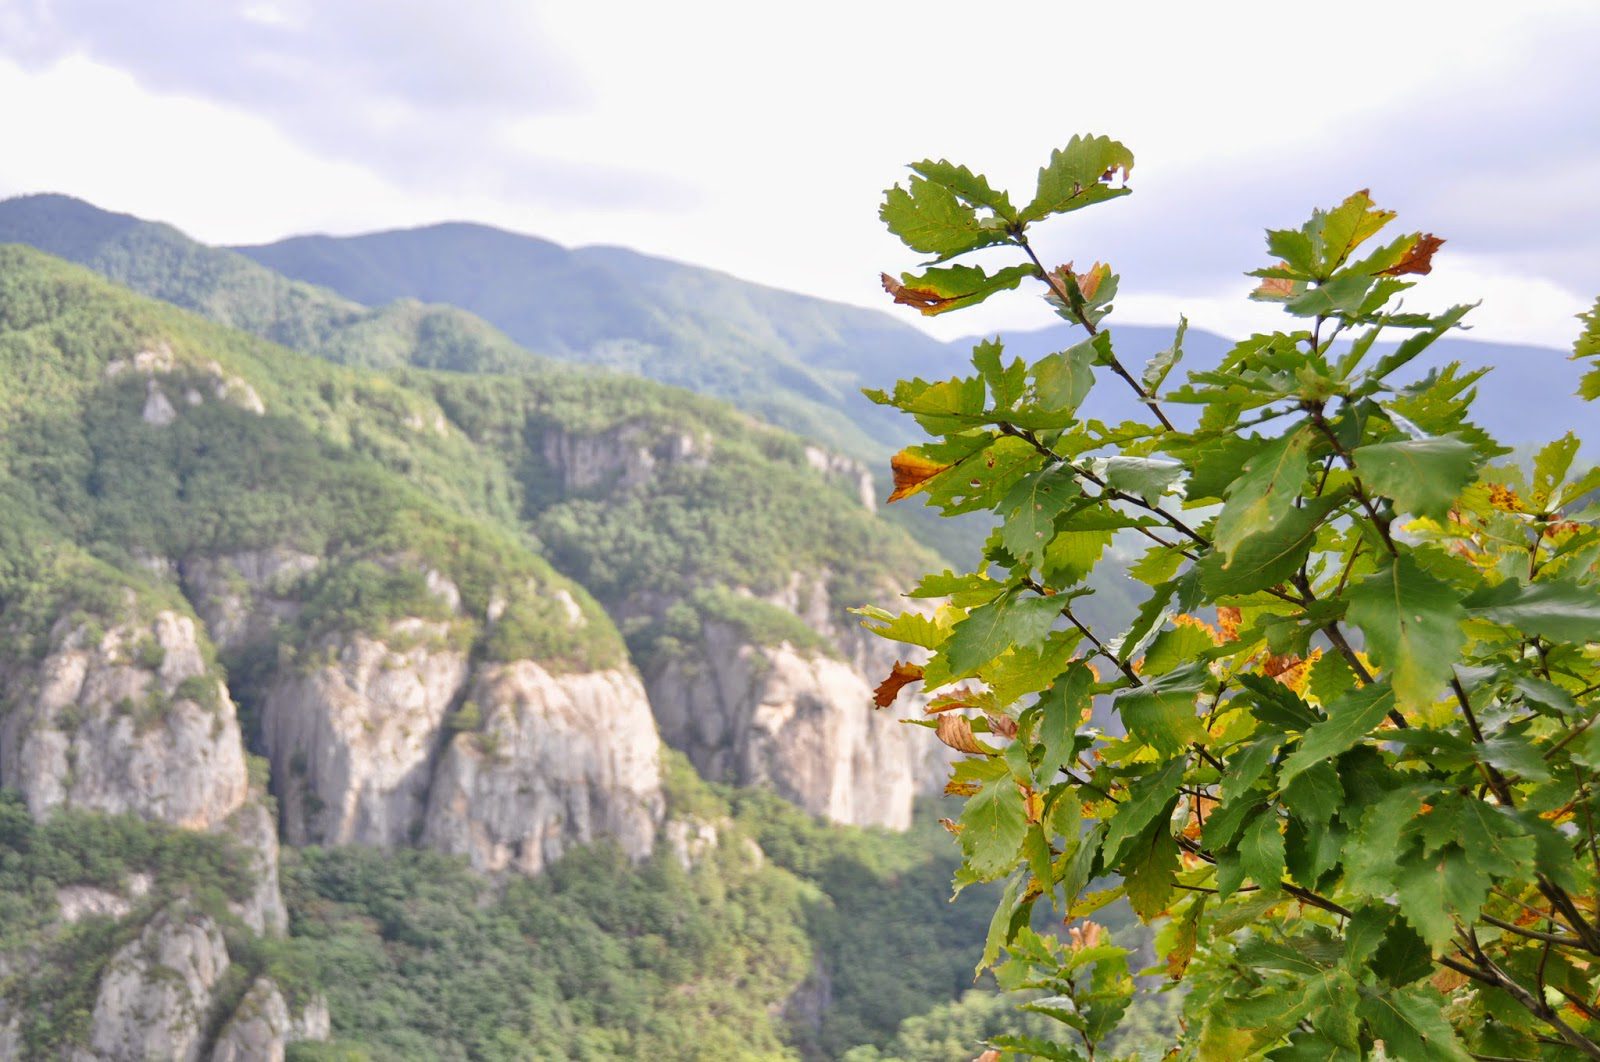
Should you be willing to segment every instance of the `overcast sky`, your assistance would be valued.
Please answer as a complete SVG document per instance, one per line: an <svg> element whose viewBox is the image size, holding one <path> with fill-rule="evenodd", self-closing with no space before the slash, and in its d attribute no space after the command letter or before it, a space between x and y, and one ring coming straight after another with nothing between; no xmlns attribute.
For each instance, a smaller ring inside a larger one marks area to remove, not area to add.
<svg viewBox="0 0 1600 1062"><path fill-rule="evenodd" d="M261 242L304 231L352 232L454 219L478 220L572 244L617 243L839 300L886 308L875 276L916 262L876 222L880 191L924 155L964 162L1028 197L1037 165L1076 131L1106 132L1136 152L1135 195L1048 228L1039 242L1053 261L1107 259L1123 274L1122 319L1159 323L1186 311L1194 323L1236 334L1263 320L1240 273L1264 262L1259 229L1290 224L1364 186L1404 224L1448 239L1418 303L1481 299L1476 336L1567 346L1600 277L1600 3L1352 2L1330 4L982 3L530 3L524 0L0 0L0 195L52 190L173 224L208 242ZM1017 296L938 321L945 334L1050 321L1037 298Z"/></svg>

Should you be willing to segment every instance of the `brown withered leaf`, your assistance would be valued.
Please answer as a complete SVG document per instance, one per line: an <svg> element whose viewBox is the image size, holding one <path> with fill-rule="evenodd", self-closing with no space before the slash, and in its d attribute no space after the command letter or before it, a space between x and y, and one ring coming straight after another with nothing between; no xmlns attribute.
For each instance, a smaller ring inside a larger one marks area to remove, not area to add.
<svg viewBox="0 0 1600 1062"><path fill-rule="evenodd" d="M891 503L901 500L918 491L929 480L953 466L934 461L906 449L892 456L891 461L894 489L886 502Z"/></svg>
<svg viewBox="0 0 1600 1062"><path fill-rule="evenodd" d="M974 687L964 685L950 690L935 697L924 707L925 714L931 715L955 709L977 707L996 704L992 694Z"/></svg>
<svg viewBox="0 0 1600 1062"><path fill-rule="evenodd" d="M947 817L938 819L941 826L953 835L959 835L962 831L964 827L959 823Z"/></svg>
<svg viewBox="0 0 1600 1062"><path fill-rule="evenodd" d="M1015 738L1018 731L1017 721L1006 715L997 713L985 713L991 732L1000 737L1007 739Z"/></svg>
<svg viewBox="0 0 1600 1062"><path fill-rule="evenodd" d="M1377 275L1394 277L1411 274L1425 275L1431 272L1431 261L1434 254L1445 241L1430 233L1423 233L1397 264L1381 271Z"/></svg>
<svg viewBox="0 0 1600 1062"><path fill-rule="evenodd" d="M956 715L945 715L940 717L936 729L936 735L940 741L956 751L977 755L987 755L986 751L976 739L967 717Z"/></svg>
<svg viewBox="0 0 1600 1062"><path fill-rule="evenodd" d="M885 708L894 702L898 694L905 686L922 678L924 670L921 666L903 662L896 662L889 675L874 690L874 703L877 708Z"/></svg>
<svg viewBox="0 0 1600 1062"><path fill-rule="evenodd" d="M972 1061L974 1062L1000 1062L1002 1056L997 1049L988 1049L983 1052Z"/></svg>
<svg viewBox="0 0 1600 1062"><path fill-rule="evenodd" d="M947 296L931 289L909 287L883 272L880 276L883 288L893 299L894 303L913 307L926 314L933 312L956 300L957 296Z"/></svg>
<svg viewBox="0 0 1600 1062"><path fill-rule="evenodd" d="M1103 927L1094 922L1085 920L1080 926L1074 926L1069 929L1069 948L1073 951L1080 951L1097 947L1101 942L1104 932Z"/></svg>
<svg viewBox="0 0 1600 1062"><path fill-rule="evenodd" d="M960 781L952 779L946 783L943 791L945 795L956 796L971 796L976 794L981 788L978 783L971 781Z"/></svg>

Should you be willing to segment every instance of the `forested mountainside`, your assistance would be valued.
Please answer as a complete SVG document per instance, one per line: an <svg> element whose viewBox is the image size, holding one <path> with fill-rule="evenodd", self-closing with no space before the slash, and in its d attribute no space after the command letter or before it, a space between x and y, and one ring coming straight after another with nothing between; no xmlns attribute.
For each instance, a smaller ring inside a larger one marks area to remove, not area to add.
<svg viewBox="0 0 1600 1062"><path fill-rule="evenodd" d="M409 370L383 375L313 359L145 298L29 248L0 249L0 624L6 628L0 749L7 912L0 964L0 1055L137 1058L159 1043L183 1057L239 1057L297 1040L296 1057L613 1057L706 1048L703 1057L835 1057L853 1043L889 1043L900 1021L961 992L982 933L969 905L945 906L940 848L810 819L905 828L920 783L923 743L866 706L888 658L857 636L843 609L903 584L933 558L872 511L859 466L712 402L649 382L570 368L508 378ZM745 789L708 790L702 778L780 793L803 811ZM883 964L894 964L906 992L882 993ZM483 963L496 964L497 996L474 983Z"/></svg>

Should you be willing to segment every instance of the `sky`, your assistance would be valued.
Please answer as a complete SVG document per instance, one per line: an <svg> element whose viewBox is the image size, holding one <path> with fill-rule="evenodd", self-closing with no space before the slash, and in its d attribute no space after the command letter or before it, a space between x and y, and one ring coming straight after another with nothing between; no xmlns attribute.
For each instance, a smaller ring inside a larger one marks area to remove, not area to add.
<svg viewBox="0 0 1600 1062"><path fill-rule="evenodd" d="M1270 308L1249 303L1244 271L1266 263L1261 229L1290 226L1361 187L1402 215L1397 225L1446 237L1433 274L1410 296L1419 307L1479 300L1474 337L1567 347L1600 282L1600 4L1341 0L1337 5L1215 3L806 3L535 3L519 0L0 0L0 196L53 190L177 226L208 243L255 243L306 232L348 233L458 219L484 222L570 244L621 244L784 288L893 311L944 336L1051 322L1041 300L1018 294L930 322L887 302L876 277L917 263L876 221L881 191L924 156L962 162L1029 199L1037 167L1075 132L1109 133L1134 149L1133 195L1044 227L1034 240L1048 263L1110 261L1122 276L1118 318L1139 323L1190 322L1232 335L1272 323Z"/></svg>

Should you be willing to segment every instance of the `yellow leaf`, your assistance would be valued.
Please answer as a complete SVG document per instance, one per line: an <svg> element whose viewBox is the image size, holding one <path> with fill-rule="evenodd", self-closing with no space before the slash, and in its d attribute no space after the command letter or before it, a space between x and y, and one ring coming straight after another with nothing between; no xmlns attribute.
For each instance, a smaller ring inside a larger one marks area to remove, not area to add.
<svg viewBox="0 0 1600 1062"><path fill-rule="evenodd" d="M901 500L920 490L928 480L949 469L951 465L939 463L922 456L907 448L891 457L891 467L895 488L887 500L891 503Z"/></svg>

